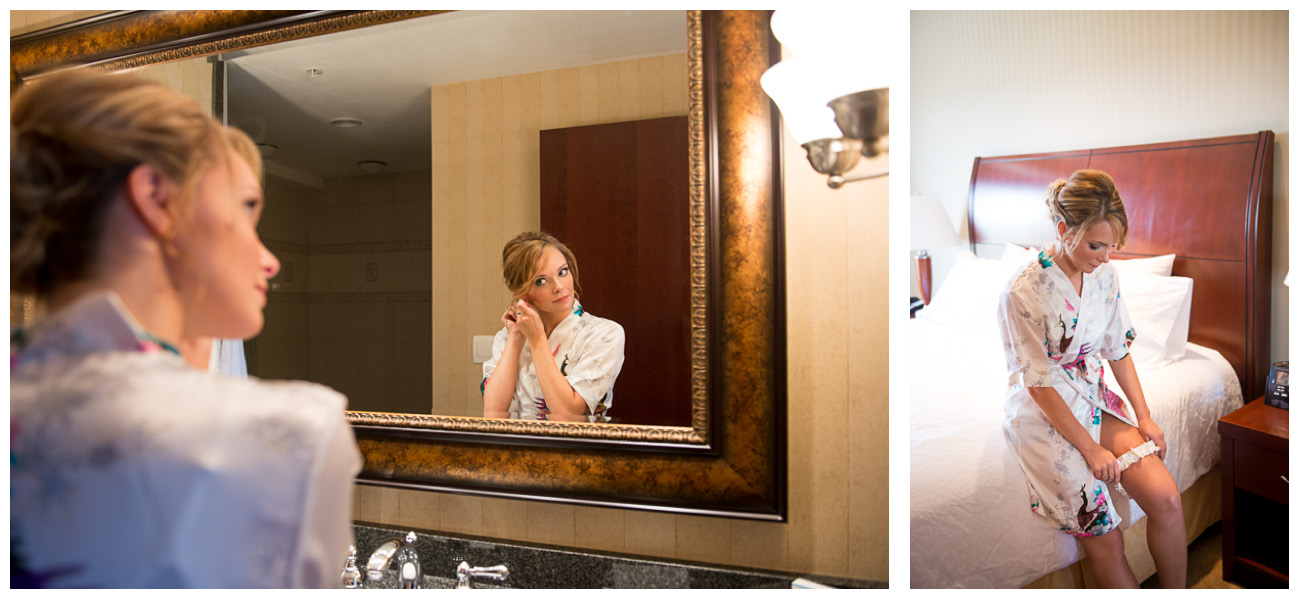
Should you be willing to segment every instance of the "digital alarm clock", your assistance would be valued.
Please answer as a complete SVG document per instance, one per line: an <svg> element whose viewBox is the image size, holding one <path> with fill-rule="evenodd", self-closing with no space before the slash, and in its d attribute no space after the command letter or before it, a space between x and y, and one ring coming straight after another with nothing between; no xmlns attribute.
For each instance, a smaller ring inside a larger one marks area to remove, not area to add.
<svg viewBox="0 0 1300 600"><path fill-rule="evenodd" d="M1283 409L1289 409L1289 385L1288 364L1287 360L1272 364L1266 385L1265 401L1267 405Z"/></svg>

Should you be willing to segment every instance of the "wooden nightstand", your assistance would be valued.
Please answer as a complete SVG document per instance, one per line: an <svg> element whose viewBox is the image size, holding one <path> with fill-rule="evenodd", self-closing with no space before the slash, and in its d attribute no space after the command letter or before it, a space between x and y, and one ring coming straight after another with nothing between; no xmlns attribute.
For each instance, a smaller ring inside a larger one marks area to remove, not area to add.
<svg viewBox="0 0 1300 600"><path fill-rule="evenodd" d="M1288 482L1282 478L1288 474L1288 411L1266 405L1261 397L1219 420L1218 427L1221 439L1223 500L1222 504L1223 580L1239 579L1263 585L1288 586Z"/></svg>

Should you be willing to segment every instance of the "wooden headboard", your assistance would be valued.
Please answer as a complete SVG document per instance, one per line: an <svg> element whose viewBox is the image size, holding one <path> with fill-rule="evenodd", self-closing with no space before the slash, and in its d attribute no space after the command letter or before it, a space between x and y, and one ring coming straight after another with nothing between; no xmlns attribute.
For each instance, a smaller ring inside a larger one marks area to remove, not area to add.
<svg viewBox="0 0 1300 600"><path fill-rule="evenodd" d="M999 256L1005 243L1039 247L1055 237L1044 200L1049 183L1084 168L1103 170L1113 176L1124 202L1129 223L1127 245L1113 256L1120 259L1176 253L1173 274L1195 279L1188 340L1220 351L1236 369L1247 402L1263 394L1265 379L1269 369L1272 229L1273 131L1254 134L1144 145L1024 155L975 158L970 188L968 213L971 248L974 253Z"/></svg>

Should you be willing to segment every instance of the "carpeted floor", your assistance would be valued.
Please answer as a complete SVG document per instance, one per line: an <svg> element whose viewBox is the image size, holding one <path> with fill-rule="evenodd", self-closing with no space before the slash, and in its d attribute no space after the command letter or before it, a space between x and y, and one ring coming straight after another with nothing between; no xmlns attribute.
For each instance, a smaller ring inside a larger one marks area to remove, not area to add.
<svg viewBox="0 0 1300 600"><path fill-rule="evenodd" d="M1210 527L1188 546L1188 588L1193 589L1243 589L1239 585L1224 581L1222 577L1222 547L1221 524L1217 523ZM1141 588L1159 588L1158 576L1153 576L1141 584Z"/></svg>

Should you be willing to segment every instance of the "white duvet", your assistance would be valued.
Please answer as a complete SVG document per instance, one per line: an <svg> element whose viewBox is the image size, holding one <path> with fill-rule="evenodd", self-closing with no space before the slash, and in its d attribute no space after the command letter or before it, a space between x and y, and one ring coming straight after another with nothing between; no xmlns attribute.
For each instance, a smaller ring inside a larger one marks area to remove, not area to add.
<svg viewBox="0 0 1300 600"><path fill-rule="evenodd" d="M1003 399L1007 380L1003 350L998 334L961 331L918 319L910 321L912 347L910 416L911 586L921 588L1017 588L1083 558L1075 540L1030 511L1025 480L1002 435ZM1185 358L1161 368L1136 368L1154 419L1164 432L1170 449L1165 461L1182 492L1219 462L1218 419L1243 405L1240 384L1229 362L1218 352L1189 342ZM1124 530L1144 516L1136 503L1116 494ZM1123 395L1107 370L1108 386Z"/></svg>

